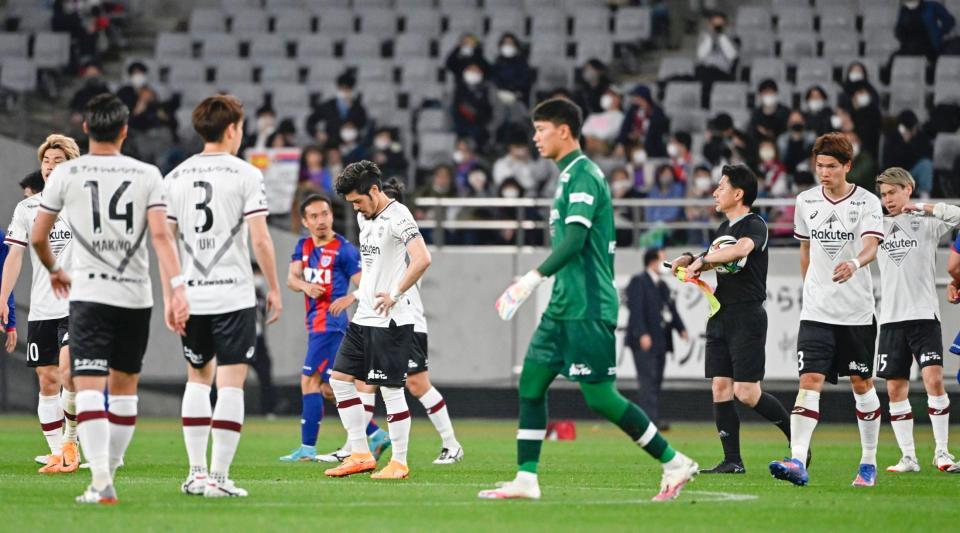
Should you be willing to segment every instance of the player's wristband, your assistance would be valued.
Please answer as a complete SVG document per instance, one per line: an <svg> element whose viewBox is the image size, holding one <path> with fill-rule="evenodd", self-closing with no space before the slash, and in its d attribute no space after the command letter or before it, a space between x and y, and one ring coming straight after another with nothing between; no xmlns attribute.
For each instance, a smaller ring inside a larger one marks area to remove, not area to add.
<svg viewBox="0 0 960 533"><path fill-rule="evenodd" d="M682 255L682 256L689 257L691 261L692 262L696 260L696 256L690 252L684 252Z"/></svg>
<svg viewBox="0 0 960 533"><path fill-rule="evenodd" d="M925 211L926 203L920 202L916 202L915 205L920 213L925 214Z"/></svg>
<svg viewBox="0 0 960 533"><path fill-rule="evenodd" d="M49 273L53 274L61 270L63 268L62 267L59 262L59 259L56 259L52 267L48 268Z"/></svg>
<svg viewBox="0 0 960 533"><path fill-rule="evenodd" d="M360 300L360 290L358 289L354 291L353 290L352 294L356 300Z"/></svg>
<svg viewBox="0 0 960 533"><path fill-rule="evenodd" d="M391 293L390 298L395 302L399 302L402 297L403 299L403 297L405 293L398 291L400 290L396 290L392 292Z"/></svg>
<svg viewBox="0 0 960 533"><path fill-rule="evenodd" d="M170 287L172 291L184 285L185 283L184 277L181 275L171 277L170 282Z"/></svg>
<svg viewBox="0 0 960 533"><path fill-rule="evenodd" d="M853 264L855 268L855 270L859 270L862 266L860 262L856 257L848 261Z"/></svg>

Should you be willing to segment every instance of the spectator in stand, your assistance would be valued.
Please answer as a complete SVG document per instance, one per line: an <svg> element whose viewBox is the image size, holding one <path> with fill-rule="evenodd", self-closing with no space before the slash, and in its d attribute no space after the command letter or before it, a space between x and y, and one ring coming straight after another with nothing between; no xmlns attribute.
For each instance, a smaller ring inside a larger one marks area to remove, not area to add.
<svg viewBox="0 0 960 533"><path fill-rule="evenodd" d="M858 82L852 85L851 107L847 109L854 128L861 139L863 149L871 153L874 158L878 158L882 125L882 113L879 100L874 98L868 83Z"/></svg>
<svg viewBox="0 0 960 533"><path fill-rule="evenodd" d="M601 98L602 111L589 114L585 119L582 129L586 152L592 157L602 157L609 154L619 134L624 118L624 114L621 109L621 95L612 85Z"/></svg>
<svg viewBox="0 0 960 533"><path fill-rule="evenodd" d="M451 74L456 84L462 83L463 73L469 65L478 65L485 76L491 67L484 56L482 43L478 37L470 32L462 35L459 42L455 48L450 51L445 62L445 67Z"/></svg>
<svg viewBox="0 0 960 533"><path fill-rule="evenodd" d="M487 170L481 166L477 166L470 171L466 179L467 186L461 196L469 198L493 198L490 180ZM472 245L483 244L490 244L496 242L496 232L489 230L463 230L459 239L460 244ZM487 207L465 207L459 210L457 219L465 221L492 220L496 217L494 209Z"/></svg>
<svg viewBox="0 0 960 533"><path fill-rule="evenodd" d="M127 78L128 82L117 91L117 97L131 110L134 108L139 98L139 92L141 88L147 86L149 78L149 69L145 64L139 61L134 61L127 67Z"/></svg>
<svg viewBox="0 0 960 533"><path fill-rule="evenodd" d="M458 192L454 184L453 168L446 164L440 164L433 169L429 182L415 192L415 197L420 198L455 198L459 196ZM441 214L445 219L455 219L458 214L456 208L450 208L430 207L426 208L416 207L414 211L416 218L420 220L435 220ZM421 228L424 238L429 242L434 242L435 228ZM449 233L444 233L444 242L449 242Z"/></svg>
<svg viewBox="0 0 960 533"><path fill-rule="evenodd" d="M833 110L829 105L826 92L820 85L814 85L809 88L805 94L804 100L806 113L805 111L804 117L807 129L811 130L817 136L833 131L831 124L831 118L833 114Z"/></svg>
<svg viewBox="0 0 960 533"><path fill-rule="evenodd" d="M468 138L459 138L456 142L452 156L454 164L455 181L459 190L465 193L469 190L470 186L468 182L468 175L482 164L476 152L476 146L472 139Z"/></svg>
<svg viewBox="0 0 960 533"><path fill-rule="evenodd" d="M311 192L318 192L327 195L331 197L335 196L334 191L334 182L336 178L324 164L324 153L321 147L317 145L311 145L304 148L301 154L298 186Z"/></svg>
<svg viewBox="0 0 960 533"><path fill-rule="evenodd" d="M51 29L55 32L63 32L70 33L72 44L70 65L75 66L81 62L94 59L97 55L97 35L91 31L72 3L64 0L54 0L52 7L53 15L51 21Z"/></svg>
<svg viewBox="0 0 960 533"><path fill-rule="evenodd" d="M342 153L337 145L328 144L325 148L325 157L326 165L330 173L334 180L339 176L345 166Z"/></svg>
<svg viewBox="0 0 960 533"><path fill-rule="evenodd" d="M471 138L480 151L484 151L491 134L490 130L493 112L493 99L495 90L489 83L484 80L484 68L480 63L470 62L464 68L460 80L455 84L455 88L452 109L454 129L458 137Z"/></svg>
<svg viewBox="0 0 960 533"><path fill-rule="evenodd" d="M508 177L499 184L498 191L498 196L505 199L517 199L528 195L528 193L518 181L512 177ZM518 231L514 229L503 229L498 232L498 244L516 244ZM517 207L501 207L496 210L496 219L505 220L517 220ZM534 245L541 243L542 231L525 231L524 236L524 243ZM531 207L522 210L522 220L537 220L541 218L536 209Z"/></svg>
<svg viewBox="0 0 960 533"><path fill-rule="evenodd" d="M144 85L137 90L137 97L134 106L130 108L129 127L132 131L146 132L151 130L164 128L170 130L172 119L165 105L160 101L156 92L150 85Z"/></svg>
<svg viewBox="0 0 960 533"><path fill-rule="evenodd" d="M272 136L276 129L276 114L273 108L269 104L265 104L256 110L254 125L254 130L246 134L244 139L245 149L251 148L262 149L268 147L268 139Z"/></svg>
<svg viewBox="0 0 960 533"><path fill-rule="evenodd" d="M518 130L510 135L508 142L508 152L494 162L493 171L493 180L496 185L501 185L507 178L513 178L521 185L530 196L537 196L541 190L551 179L555 174L555 165L543 158L534 159L531 150L527 136Z"/></svg>
<svg viewBox="0 0 960 533"><path fill-rule="evenodd" d="M852 130L844 132L852 146L854 156L851 162L851 170L847 174L847 181L874 193L878 194L876 182L876 178L879 173L877 162L873 157L871 153L862 149L861 141L856 131Z"/></svg>
<svg viewBox="0 0 960 533"><path fill-rule="evenodd" d="M788 117L790 110L782 104L776 81L769 79L765 79L759 84L757 96L757 104L753 112L750 123L748 133L755 141L769 137L774 139L786 130Z"/></svg>
<svg viewBox="0 0 960 533"><path fill-rule="evenodd" d="M609 176L609 185L611 192L611 196L614 200L636 198L640 197L641 193L634 188L634 181L626 167L621 166L612 170ZM632 224L636 218L635 215L639 216L639 211L635 212L634 208L628 206L614 207L614 212L615 222L627 223ZM633 229L620 228L616 230L616 242L618 246L631 246L633 242Z"/></svg>
<svg viewBox="0 0 960 533"><path fill-rule="evenodd" d="M691 151L692 137L688 132L675 132L671 137L667 145L667 153L669 157L678 181L685 183L692 174L694 163Z"/></svg>
<svg viewBox="0 0 960 533"><path fill-rule="evenodd" d="M343 160L348 165L362 160L369 159L369 150L360 137L360 131L358 126L350 120L343 122L336 136L340 141L339 149L343 156Z"/></svg>
<svg viewBox="0 0 960 533"><path fill-rule="evenodd" d="M499 90L513 92L524 105L529 105L531 88L535 78L535 73L529 64L526 50L514 33L504 33L501 37L498 44L498 54L491 68L491 81Z"/></svg>
<svg viewBox="0 0 960 533"><path fill-rule="evenodd" d="M777 150L786 169L789 174L795 173L799 167L809 171L809 160L812 146L818 134L808 128L809 123L802 112L793 109L788 117L787 130L777 138ZM830 117L826 120L829 126ZM832 127L827 131L833 131Z"/></svg>
<svg viewBox="0 0 960 533"><path fill-rule="evenodd" d="M933 142L920 127L916 114L911 110L905 110L900 112L897 118L897 130L886 134L883 164L883 168L898 167L908 169L911 175L915 178L917 186L917 193L921 199L929 198L933 187Z"/></svg>
<svg viewBox="0 0 960 533"><path fill-rule="evenodd" d="M900 44L900 49L893 55L926 56L930 61L935 62L943 48L944 37L952 31L955 25L955 19L940 2L924 0L906 0L901 3L895 28L895 36Z"/></svg>
<svg viewBox="0 0 960 533"><path fill-rule="evenodd" d="M778 155L775 140L767 138L761 140L758 146L759 165L756 170L760 181L759 185L761 196L772 197L787 197L790 192L790 183L786 170Z"/></svg>
<svg viewBox="0 0 960 533"><path fill-rule="evenodd" d="M840 107L852 108L852 102L855 92L862 87L866 87L872 102L880 102L879 94L869 80L869 74L864 64L858 61L853 61L848 65L844 76L842 85L843 91L839 96L838 103Z"/></svg>
<svg viewBox="0 0 960 533"><path fill-rule="evenodd" d="M706 20L707 24L706 28L700 35L697 50L697 64L695 70L695 80L702 82L702 107L709 107L709 97L714 81L733 81L735 68L738 60L738 52L736 44L726 32L727 18L724 13L717 11L707 12Z"/></svg>
<svg viewBox="0 0 960 533"><path fill-rule="evenodd" d="M668 164L658 166L656 173L656 185L649 190L648 197L652 199L679 199L684 197L684 185L677 181L672 166ZM683 220L684 211L683 207L676 205L662 205L664 206L649 207L645 208L645 219L650 222L670 222Z"/></svg>
<svg viewBox="0 0 960 533"><path fill-rule="evenodd" d="M601 99L611 84L611 80L608 66L597 58L590 58L580 70L580 74L577 80L574 101L582 108L584 115L603 111Z"/></svg>
<svg viewBox="0 0 960 533"><path fill-rule="evenodd" d="M296 139L296 128L294 122L288 118L284 118L279 124L275 130L267 139L267 148L292 148L297 146Z"/></svg>
<svg viewBox="0 0 960 533"><path fill-rule="evenodd" d="M667 156L664 141L669 129L669 121L660 107L653 102L652 96L649 88L644 85L636 85L630 94L631 98L630 102L631 106L628 110L624 119L617 142L619 155L624 155L627 146L638 145L642 146L648 158L663 157Z"/></svg>
<svg viewBox="0 0 960 533"><path fill-rule="evenodd" d="M710 166L719 167L729 162L732 157L732 140L735 130L733 121L729 114L720 112L708 122L703 149L703 158Z"/></svg>
<svg viewBox="0 0 960 533"><path fill-rule="evenodd" d="M371 158L378 166L381 170L383 175L387 177L399 177L400 181L405 181L408 166L408 162L404 154L403 149L399 141L396 137L395 129L388 127L380 127L374 132L373 141L371 149L372 154Z"/></svg>
<svg viewBox="0 0 960 533"><path fill-rule="evenodd" d="M795 212L795 203L791 202L788 206L773 208L769 217L778 227L772 227L770 231L771 236L793 240L794 234L793 228ZM798 171L794 176L790 194L794 197L818 184L812 173L808 171ZM847 173L848 182L851 174ZM870 178L875 179L876 173Z"/></svg>
<svg viewBox="0 0 960 533"><path fill-rule="evenodd" d="M104 80L102 69L99 63L91 61L84 64L80 69L81 86L74 94L70 102L70 108L73 114L74 122L79 126L82 122L82 115L88 102L94 97L100 94L112 92L110 88Z"/></svg>
<svg viewBox="0 0 960 533"><path fill-rule="evenodd" d="M711 199L715 186L711 174L710 168L706 166L697 166L687 183L686 198L691 199ZM714 219L715 210L713 206L706 207L693 206L685 208L685 219L690 222L709 222ZM710 246L711 229L689 229L687 233L687 243L691 245Z"/></svg>
<svg viewBox="0 0 960 533"><path fill-rule="evenodd" d="M319 144L325 144L331 142L339 144L343 141L339 135L345 123L350 122L356 128L362 130L367 126L368 115L366 109L355 93L356 77L352 71L348 71L341 74L336 80L337 96L324 102L311 113L307 120L306 126L307 134Z"/></svg>

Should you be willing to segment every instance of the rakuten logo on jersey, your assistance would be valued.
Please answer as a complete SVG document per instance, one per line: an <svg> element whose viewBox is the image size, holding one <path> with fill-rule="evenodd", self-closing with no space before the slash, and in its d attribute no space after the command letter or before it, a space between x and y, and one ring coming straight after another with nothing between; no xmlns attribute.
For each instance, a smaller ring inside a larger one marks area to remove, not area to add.
<svg viewBox="0 0 960 533"><path fill-rule="evenodd" d="M811 231L811 238L819 242L822 248L831 259L835 259L839 253L847 244L855 239L854 233L848 230L835 212L831 212L830 216L816 228Z"/></svg>
<svg viewBox="0 0 960 533"><path fill-rule="evenodd" d="M899 266L908 253L913 249L919 246L919 240L912 238L899 224L895 223L884 240L880 245L880 249L883 251Z"/></svg>

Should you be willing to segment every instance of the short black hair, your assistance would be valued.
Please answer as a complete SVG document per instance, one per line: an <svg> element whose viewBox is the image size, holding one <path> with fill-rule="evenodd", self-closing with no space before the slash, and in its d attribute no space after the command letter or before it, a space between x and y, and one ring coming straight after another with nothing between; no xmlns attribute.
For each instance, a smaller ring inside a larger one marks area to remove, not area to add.
<svg viewBox="0 0 960 533"><path fill-rule="evenodd" d="M336 79L335 83L337 87L347 87L353 89L356 84L356 76L352 71L348 70L339 75Z"/></svg>
<svg viewBox="0 0 960 533"><path fill-rule="evenodd" d="M27 174L19 183L22 190L28 188L35 193L41 192L44 190L45 182L40 171L36 170Z"/></svg>
<svg viewBox="0 0 960 533"><path fill-rule="evenodd" d="M583 122L583 114L581 108L576 104L570 100L565 98L552 98L542 102L535 107L532 114L532 118L533 122L542 121L550 122L557 126L564 125L568 126L574 139L579 139Z"/></svg>
<svg viewBox="0 0 960 533"><path fill-rule="evenodd" d="M84 117L90 138L97 142L113 142L117 140L122 130L127 124L129 116L129 110L119 98L110 93L102 93L92 98L86 106Z"/></svg>
<svg viewBox="0 0 960 533"><path fill-rule="evenodd" d="M654 247L646 250L644 254L644 266L649 267L652 262L659 260L661 249Z"/></svg>
<svg viewBox="0 0 960 533"><path fill-rule="evenodd" d="M136 71L147 73L149 70L146 64L140 61L134 61L128 65L127 70L128 75L132 75Z"/></svg>
<svg viewBox="0 0 960 533"><path fill-rule="evenodd" d="M679 143L684 146L685 146L688 151L691 149L692 143L692 136L688 133L684 131L678 131L673 134L674 139Z"/></svg>
<svg viewBox="0 0 960 533"><path fill-rule="evenodd" d="M382 180L382 174L379 168L374 162L367 160L363 160L358 162L352 163L346 166L337 178L335 186L337 193L343 197L352 192L360 194L369 195L370 189L374 186L381 190L383 189Z"/></svg>
<svg viewBox="0 0 960 533"><path fill-rule="evenodd" d="M320 193L311 193L300 203L299 210L301 218L305 217L306 208L316 202L324 202L332 209L333 204L329 197Z"/></svg>
<svg viewBox="0 0 960 533"><path fill-rule="evenodd" d="M751 207L757 196L758 192L758 179L752 170L748 167L744 165L724 165L722 168L722 175L728 177L728 182L733 188L743 190L743 195L742 202L744 206Z"/></svg>
<svg viewBox="0 0 960 533"><path fill-rule="evenodd" d="M775 80L769 78L763 80L759 85L757 92L762 92L768 90L778 91L778 85Z"/></svg>
<svg viewBox="0 0 960 533"><path fill-rule="evenodd" d="M402 204L404 201L404 195L405 185L396 177L391 177L383 182L382 192L390 198L395 200Z"/></svg>

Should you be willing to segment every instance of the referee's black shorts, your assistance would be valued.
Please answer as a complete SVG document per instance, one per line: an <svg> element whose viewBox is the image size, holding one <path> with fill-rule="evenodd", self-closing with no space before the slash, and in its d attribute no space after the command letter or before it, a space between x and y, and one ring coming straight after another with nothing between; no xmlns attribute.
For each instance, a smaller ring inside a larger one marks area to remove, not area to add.
<svg viewBox="0 0 960 533"><path fill-rule="evenodd" d="M706 331L705 378L722 377L732 378L737 382L757 382L763 379L765 372L765 349L767 329L767 316L761 302L749 302L736 304L722 305L720 311L708 320Z"/></svg>

